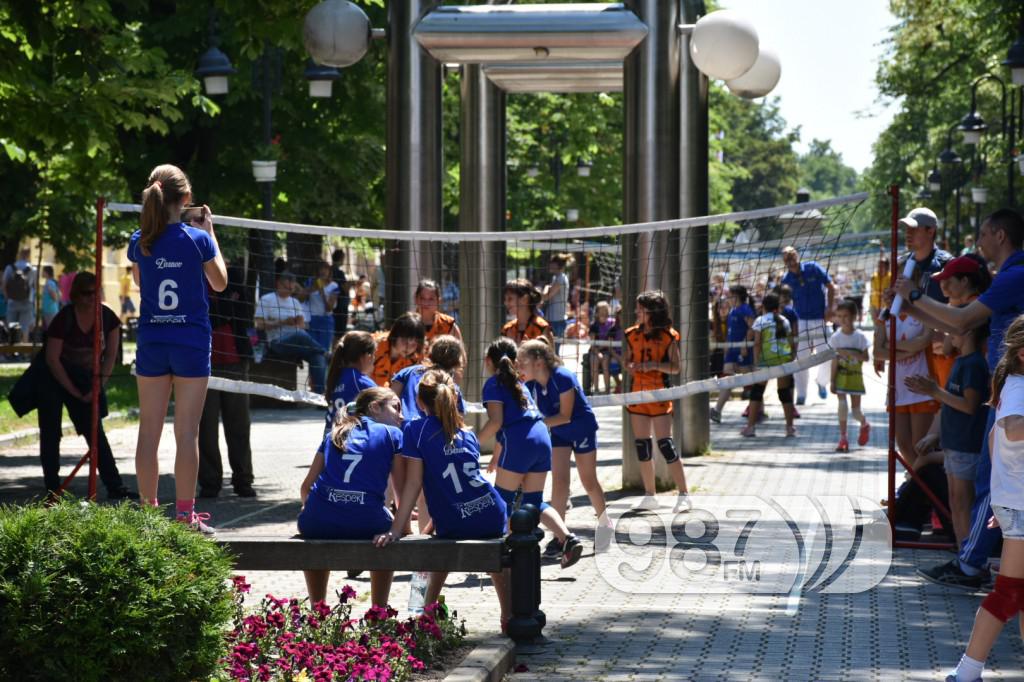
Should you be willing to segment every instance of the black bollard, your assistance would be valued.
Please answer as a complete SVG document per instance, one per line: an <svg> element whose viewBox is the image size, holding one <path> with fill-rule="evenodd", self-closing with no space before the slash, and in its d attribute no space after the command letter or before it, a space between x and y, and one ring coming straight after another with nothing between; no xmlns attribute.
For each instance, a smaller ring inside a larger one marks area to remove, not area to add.
<svg viewBox="0 0 1024 682"><path fill-rule="evenodd" d="M511 532L507 539L511 552L511 601L512 617L507 626L508 635L518 644L525 644L540 638L546 621L546 615L539 609L540 601L540 544L536 532L540 517L539 509L532 505L523 505L520 509L513 513L510 519Z"/></svg>

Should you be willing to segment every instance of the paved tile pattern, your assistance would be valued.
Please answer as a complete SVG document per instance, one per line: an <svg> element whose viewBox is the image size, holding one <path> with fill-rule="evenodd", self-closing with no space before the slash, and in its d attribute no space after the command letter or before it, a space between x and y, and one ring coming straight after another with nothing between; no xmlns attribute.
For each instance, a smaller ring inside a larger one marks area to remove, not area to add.
<svg viewBox="0 0 1024 682"><path fill-rule="evenodd" d="M898 550L888 576L875 589L857 594L752 595L703 593L659 595L625 594L606 583L589 551L578 565L562 572L554 562L543 568L548 643L517 654L530 671L512 676L512 680L940 680L958 659L966 640L981 596L939 588L915 578L914 569L947 560L946 552ZM784 439L781 411L769 386L769 420L759 427L757 439L739 438L741 402L735 400L726 407L724 423L713 428L715 455L685 461L689 482L699 494L783 494L858 495L874 501L884 497L886 432L881 383L869 378L866 411L875 426L869 446L840 456L832 451L837 440L833 398L803 406L798 439ZM218 500L200 502L201 508L212 512L215 525L238 532L293 534L298 488L313 453L322 422L318 410L299 409L254 412L253 437L259 499L246 500L232 496L229 484ZM495 598L485 575L452 575L446 592L448 603L463 616L474 633L487 634L497 630ZM38 492L41 478L35 446L31 444L0 450L0 502L24 501ZM990 657L986 680L1024 680L1024 649L1015 623L1010 624ZM613 491L620 481L618 409L602 408L599 458L601 479ZM268 592L280 595L305 594L300 574L262 572L249 574L255 599ZM130 485L134 485L134 428L111 432L111 444ZM569 524L585 537L592 537L593 515L582 489L574 482ZM168 424L161 448L161 499L172 500L173 438ZM392 594L392 604L406 604L409 577L399 576ZM67 438L65 450L72 454L82 451L81 439ZM367 577L350 581L361 592L369 591ZM334 575L332 589L346 582L344 575ZM77 482L72 490L84 492L84 482Z"/></svg>

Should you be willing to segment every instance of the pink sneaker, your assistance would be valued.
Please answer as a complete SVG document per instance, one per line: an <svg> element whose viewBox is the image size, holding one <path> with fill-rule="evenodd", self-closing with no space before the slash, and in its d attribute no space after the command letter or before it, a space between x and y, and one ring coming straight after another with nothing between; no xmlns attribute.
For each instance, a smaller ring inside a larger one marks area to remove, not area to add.
<svg viewBox="0 0 1024 682"><path fill-rule="evenodd" d="M868 422L864 422L860 427L857 441L858 445L863 447L868 443L870 436L870 425Z"/></svg>
<svg viewBox="0 0 1024 682"><path fill-rule="evenodd" d="M214 535L215 529L206 523L212 516L208 513L200 513L192 512L190 516L182 514L177 517L177 521L188 524L193 529L205 535Z"/></svg>

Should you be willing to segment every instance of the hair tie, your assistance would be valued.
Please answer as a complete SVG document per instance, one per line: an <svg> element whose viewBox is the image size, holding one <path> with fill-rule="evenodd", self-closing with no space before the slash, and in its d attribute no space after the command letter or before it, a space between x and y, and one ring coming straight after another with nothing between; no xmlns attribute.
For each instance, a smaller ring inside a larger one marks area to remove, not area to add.
<svg viewBox="0 0 1024 682"><path fill-rule="evenodd" d="M353 401L346 404L345 409L348 416L357 416L357 403Z"/></svg>

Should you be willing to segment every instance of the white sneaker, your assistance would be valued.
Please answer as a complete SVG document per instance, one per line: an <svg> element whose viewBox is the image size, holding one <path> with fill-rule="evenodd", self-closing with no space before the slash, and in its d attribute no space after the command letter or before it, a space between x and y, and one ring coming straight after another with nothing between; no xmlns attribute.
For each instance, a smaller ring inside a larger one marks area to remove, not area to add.
<svg viewBox="0 0 1024 682"><path fill-rule="evenodd" d="M600 522L595 530L595 535L594 548L596 553L600 553L608 550L614 535L614 527L609 523Z"/></svg>
<svg viewBox="0 0 1024 682"><path fill-rule="evenodd" d="M633 506L634 510L656 511L661 507L656 496L652 495L645 495L638 503Z"/></svg>
<svg viewBox="0 0 1024 682"><path fill-rule="evenodd" d="M692 503L687 493L678 494L676 503L673 509L673 513L679 513L689 511L692 509Z"/></svg>

